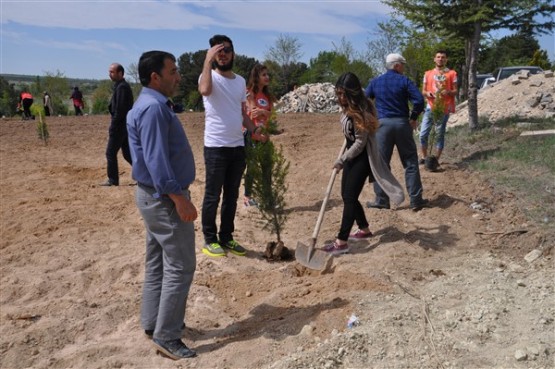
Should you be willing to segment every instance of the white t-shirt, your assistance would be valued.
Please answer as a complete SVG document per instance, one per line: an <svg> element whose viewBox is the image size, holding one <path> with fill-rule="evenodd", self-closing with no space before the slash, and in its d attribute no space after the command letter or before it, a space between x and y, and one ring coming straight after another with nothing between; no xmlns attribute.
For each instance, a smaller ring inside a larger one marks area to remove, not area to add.
<svg viewBox="0 0 555 369"><path fill-rule="evenodd" d="M208 96L203 96L203 101L205 109L205 121L204 146L209 147L231 147L244 146L244 139L242 131L242 103L246 102L246 83L243 77L235 74L233 79L227 78L212 70L212 93Z"/></svg>

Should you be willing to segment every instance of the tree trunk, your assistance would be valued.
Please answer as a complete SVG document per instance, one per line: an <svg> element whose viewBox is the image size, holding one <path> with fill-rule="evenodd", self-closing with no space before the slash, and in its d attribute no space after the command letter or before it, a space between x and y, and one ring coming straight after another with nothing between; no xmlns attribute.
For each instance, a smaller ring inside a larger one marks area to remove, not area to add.
<svg viewBox="0 0 555 369"><path fill-rule="evenodd" d="M466 39L464 43L465 59L464 63L461 67L461 71L462 71L459 83L458 84L458 89L459 101L464 101L468 100L469 80L470 63L469 50L470 42Z"/></svg>
<svg viewBox="0 0 555 369"><path fill-rule="evenodd" d="M469 128L471 131L478 129L478 89L476 83L476 74L479 54L478 53L481 31L481 22L475 22L473 34L471 40L466 40L468 52L467 57L469 67L468 74L469 87L468 92L468 110ZM483 1L478 0L479 4Z"/></svg>

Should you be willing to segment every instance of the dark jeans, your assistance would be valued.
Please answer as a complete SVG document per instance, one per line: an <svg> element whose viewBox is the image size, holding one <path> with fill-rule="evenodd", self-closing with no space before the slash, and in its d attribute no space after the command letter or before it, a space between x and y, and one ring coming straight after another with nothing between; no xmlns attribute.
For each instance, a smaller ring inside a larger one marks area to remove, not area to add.
<svg viewBox="0 0 555 369"><path fill-rule="evenodd" d="M409 195L411 205L422 202L422 193L423 191L419 169L417 148L413 136L413 130L406 118L384 118L379 121L380 124L376 134L376 139L378 143L380 153L384 161L389 165L392 157L394 147L397 147L402 165L405 170L405 179L407 191ZM389 205L389 199L387 195L379 185L375 181L374 186L374 190L376 194L376 203L383 205Z"/></svg>
<svg viewBox="0 0 555 369"><path fill-rule="evenodd" d="M34 100L32 99L23 99L22 102L23 113L24 113L23 117L24 119L28 119L32 118L32 114L30 109L32 105Z"/></svg>
<svg viewBox="0 0 555 369"><path fill-rule="evenodd" d="M124 158L131 166L132 162L129 146L127 133L110 133L106 150L107 168L107 173L108 179L111 183L115 185L119 185L119 176L117 153L121 149Z"/></svg>
<svg viewBox="0 0 555 369"><path fill-rule="evenodd" d="M75 113L76 116L82 116L83 114L80 106L76 105L74 105Z"/></svg>
<svg viewBox="0 0 555 369"><path fill-rule="evenodd" d="M202 229L206 243L213 243L218 242L218 238L221 243L225 243L233 239L234 223L240 184L246 165L245 150L243 146L233 148L225 147L204 147L204 154L206 175L205 182L205 191L202 208ZM222 203L220 213L220 228L219 233L216 223L216 219L218 207L223 189Z"/></svg>
<svg viewBox="0 0 555 369"><path fill-rule="evenodd" d="M358 199L361 192L371 171L368 156L365 149L361 154L354 159L345 163L342 172L341 193L344 205L340 229L337 238L343 241L347 241L353 225L355 221L360 229L366 228L369 225L362 206Z"/></svg>

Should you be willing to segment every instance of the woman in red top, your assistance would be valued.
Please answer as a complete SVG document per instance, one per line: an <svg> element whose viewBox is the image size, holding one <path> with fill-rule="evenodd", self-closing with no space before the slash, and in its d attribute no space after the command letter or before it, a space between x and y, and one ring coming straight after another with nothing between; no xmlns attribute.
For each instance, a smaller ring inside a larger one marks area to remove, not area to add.
<svg viewBox="0 0 555 369"><path fill-rule="evenodd" d="M245 147L252 146L259 144L268 137L267 133L269 129L269 124L273 103L275 99L269 90L270 77L266 66L257 63L251 71L247 85L247 113L255 125L262 127L261 134L252 133L252 135L245 131ZM251 198L252 185L253 180L247 163L244 186L245 186L244 197L244 202L245 206L256 206L257 204L255 200ZM261 137L262 133L266 137Z"/></svg>

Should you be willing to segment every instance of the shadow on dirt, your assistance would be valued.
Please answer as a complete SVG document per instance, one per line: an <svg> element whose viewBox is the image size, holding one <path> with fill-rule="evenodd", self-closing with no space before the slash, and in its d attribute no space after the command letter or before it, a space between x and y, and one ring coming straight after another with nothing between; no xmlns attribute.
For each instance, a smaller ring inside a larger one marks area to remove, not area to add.
<svg viewBox="0 0 555 369"><path fill-rule="evenodd" d="M395 227L388 227L374 232L373 242L370 243L363 247L353 248L350 252L354 254L365 253L373 250L378 246L389 243L404 241L411 244L415 244L425 250L431 250L440 251L449 247L454 247L459 239L455 233L449 233L449 226L443 225L436 227L428 228L420 227L415 230L404 233L399 230Z"/></svg>
<svg viewBox="0 0 555 369"><path fill-rule="evenodd" d="M321 209L322 204L323 200L318 201L318 202L311 206L300 206L288 208L286 209L286 213L303 212L309 212L307 211L314 212L319 212ZM333 208L340 206L342 207L344 202L340 199L329 199L326 207L326 211L328 211Z"/></svg>
<svg viewBox="0 0 555 369"><path fill-rule="evenodd" d="M249 317L221 329L205 331L188 329L186 332L186 337L196 341L203 341L208 340L216 342L195 346L195 350L199 353L209 353L234 342L252 340L262 336L275 340L281 340L288 336L298 335L301 331L303 327L316 319L318 315L327 310L340 309L348 305L349 301L339 298L335 298L328 302L305 307L296 307L292 306L284 307L279 307L263 304L256 306L250 313Z"/></svg>
<svg viewBox="0 0 555 369"><path fill-rule="evenodd" d="M460 198L454 197L448 194L440 194L440 195L433 199L431 206L439 208L444 209L444 210L449 208L455 204L461 202L468 205L470 204L470 202L466 200Z"/></svg>

